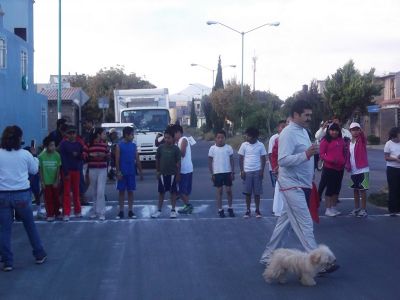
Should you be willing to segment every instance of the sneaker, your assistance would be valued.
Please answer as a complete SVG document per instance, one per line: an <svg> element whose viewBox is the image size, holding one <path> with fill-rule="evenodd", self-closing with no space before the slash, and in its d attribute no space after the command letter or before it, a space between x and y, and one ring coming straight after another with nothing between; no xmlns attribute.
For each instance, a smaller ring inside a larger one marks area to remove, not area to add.
<svg viewBox="0 0 400 300"><path fill-rule="evenodd" d="M192 214L192 213L194 209L193 205L190 203L188 205L188 213L191 214Z"/></svg>
<svg viewBox="0 0 400 300"><path fill-rule="evenodd" d="M222 209L218 211L218 214L220 218L225 218L225 214L223 209Z"/></svg>
<svg viewBox="0 0 400 300"><path fill-rule="evenodd" d="M159 218L161 214L161 212L162 211L158 210L150 216L152 217L150 218Z"/></svg>
<svg viewBox="0 0 400 300"><path fill-rule="evenodd" d="M235 216L234 212L232 208L228 208L228 211L227 209L229 217L235 217Z"/></svg>
<svg viewBox="0 0 400 300"><path fill-rule="evenodd" d="M335 208L337 207L332 207L331 210L335 215L336 216L341 215L341 212L340 211Z"/></svg>
<svg viewBox="0 0 400 300"><path fill-rule="evenodd" d="M336 215L334 211L333 212L331 208L327 208L325 212L325 216L331 217L335 217Z"/></svg>
<svg viewBox="0 0 400 300"><path fill-rule="evenodd" d="M63 221L68 222L70 219L71 218L67 215L66 214L63 218Z"/></svg>
<svg viewBox="0 0 400 300"><path fill-rule="evenodd" d="M48 217L46 218L47 222L54 222L55 221L55 217Z"/></svg>
<svg viewBox="0 0 400 300"><path fill-rule="evenodd" d="M243 217L243 218L247 218L251 217L251 211L249 210L247 210Z"/></svg>
<svg viewBox="0 0 400 300"><path fill-rule="evenodd" d="M36 216L38 220L42 220L46 219L46 214L40 211L38 211Z"/></svg>
<svg viewBox="0 0 400 300"><path fill-rule="evenodd" d="M178 212L180 214L190 214L193 208L192 206L188 204L189 205L184 205L183 208L179 209Z"/></svg>
<svg viewBox="0 0 400 300"><path fill-rule="evenodd" d="M256 218L262 218L262 216L259 210L257 210L255 211L256 215Z"/></svg>
<svg viewBox="0 0 400 300"><path fill-rule="evenodd" d="M339 269L341 267L338 264L334 263L331 264L324 268L319 272L318 271L318 275L322 275L332 273Z"/></svg>
<svg viewBox="0 0 400 300"><path fill-rule="evenodd" d="M13 267L9 265L4 265L3 268L4 273L5 272L9 272L13 270Z"/></svg>
<svg viewBox="0 0 400 300"><path fill-rule="evenodd" d="M360 211L360 208L356 208L358 209L353 209L349 214L349 216L357 216Z"/></svg>
<svg viewBox="0 0 400 300"><path fill-rule="evenodd" d="M122 211L120 211L117 216L116 219L123 219L124 217L124 212Z"/></svg>
<svg viewBox="0 0 400 300"><path fill-rule="evenodd" d="M132 219L136 219L136 215L132 212L134 211L129 211L128 214L128 218Z"/></svg>
<svg viewBox="0 0 400 300"><path fill-rule="evenodd" d="M171 210L170 217L171 218L177 218L177 214L175 210Z"/></svg>
<svg viewBox="0 0 400 300"><path fill-rule="evenodd" d="M105 220L105 216L104 215L100 215L99 219L100 221L104 221Z"/></svg>
<svg viewBox="0 0 400 300"><path fill-rule="evenodd" d="M46 255L40 258L36 258L36 264L42 264L46 261L47 257Z"/></svg>
<svg viewBox="0 0 400 300"><path fill-rule="evenodd" d="M97 217L98 216L94 213L90 214L89 218L92 219L96 219Z"/></svg>
<svg viewBox="0 0 400 300"><path fill-rule="evenodd" d="M82 214L80 213L75 213L74 216L76 218L82 218Z"/></svg>
<svg viewBox="0 0 400 300"><path fill-rule="evenodd" d="M367 217L368 215L366 210L365 209L361 209L357 215L357 217Z"/></svg>

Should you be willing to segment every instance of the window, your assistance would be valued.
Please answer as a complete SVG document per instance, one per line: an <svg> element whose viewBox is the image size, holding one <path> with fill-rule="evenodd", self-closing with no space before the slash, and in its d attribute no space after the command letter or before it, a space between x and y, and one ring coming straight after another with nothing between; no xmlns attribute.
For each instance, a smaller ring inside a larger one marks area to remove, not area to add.
<svg viewBox="0 0 400 300"><path fill-rule="evenodd" d="M21 52L21 75L23 76L27 76L28 60L27 52L23 50Z"/></svg>
<svg viewBox="0 0 400 300"><path fill-rule="evenodd" d="M46 105L42 105L41 110L41 124L42 130L47 130L47 116L48 118L47 114Z"/></svg>
<svg viewBox="0 0 400 300"><path fill-rule="evenodd" d="M6 43L5 39L0 37L0 69L5 69L6 67L6 60L7 50Z"/></svg>

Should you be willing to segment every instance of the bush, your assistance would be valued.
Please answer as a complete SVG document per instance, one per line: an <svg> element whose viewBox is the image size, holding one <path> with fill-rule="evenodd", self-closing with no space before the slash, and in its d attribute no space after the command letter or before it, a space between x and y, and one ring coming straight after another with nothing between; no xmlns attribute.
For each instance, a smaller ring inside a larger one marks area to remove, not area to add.
<svg viewBox="0 0 400 300"><path fill-rule="evenodd" d="M215 136L213 132L211 131L204 133L203 138L205 139L203 140L209 141L213 141L215 138Z"/></svg>
<svg viewBox="0 0 400 300"><path fill-rule="evenodd" d="M379 145L380 143L380 138L374 135L369 135L367 138L369 144L372 145Z"/></svg>

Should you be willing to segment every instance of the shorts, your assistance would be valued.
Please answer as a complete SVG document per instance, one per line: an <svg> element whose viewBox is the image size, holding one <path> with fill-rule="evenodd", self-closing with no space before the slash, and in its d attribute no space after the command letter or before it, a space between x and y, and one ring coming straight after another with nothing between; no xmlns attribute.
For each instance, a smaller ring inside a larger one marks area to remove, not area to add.
<svg viewBox="0 0 400 300"><path fill-rule="evenodd" d="M180 174L179 190L179 194L190 195L192 190L192 174L194 173L188 173L184 174Z"/></svg>
<svg viewBox="0 0 400 300"><path fill-rule="evenodd" d="M366 173L363 173L351 175L351 183L350 188L361 190L368 190L369 188L369 172L364 172Z"/></svg>
<svg viewBox="0 0 400 300"><path fill-rule="evenodd" d="M168 191L171 193L177 193L177 186L176 182L175 175L161 175L158 181L158 192L163 194Z"/></svg>
<svg viewBox="0 0 400 300"><path fill-rule="evenodd" d="M136 190L136 184L135 175L123 175L122 179L117 181L117 190L122 191L128 190L126 191L132 191Z"/></svg>
<svg viewBox="0 0 400 300"><path fill-rule="evenodd" d="M228 172L230 173L222 173L214 174L214 186L216 187L220 187L224 186L224 185L229 187L232 186L232 179L231 175L232 173Z"/></svg>
<svg viewBox="0 0 400 300"><path fill-rule="evenodd" d="M263 193L262 186L262 180L260 176L260 171L255 171L251 172L245 172L246 176L245 175L245 180L243 180L243 194L248 195L254 194L255 195L260 195Z"/></svg>
<svg viewBox="0 0 400 300"><path fill-rule="evenodd" d="M273 188L275 188L277 177L275 173L270 170L269 173L270 173L271 183Z"/></svg>
<svg viewBox="0 0 400 300"><path fill-rule="evenodd" d="M339 195L341 188L343 176L344 174L344 170L339 171L334 169L324 167L322 171L321 177L321 181L326 182L326 189L325 196L331 197L329 196Z"/></svg>

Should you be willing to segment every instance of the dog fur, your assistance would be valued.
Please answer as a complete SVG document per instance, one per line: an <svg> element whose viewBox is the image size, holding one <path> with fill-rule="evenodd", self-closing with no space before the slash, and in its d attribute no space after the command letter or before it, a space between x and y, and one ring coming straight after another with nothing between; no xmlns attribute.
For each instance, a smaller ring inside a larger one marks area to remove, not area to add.
<svg viewBox="0 0 400 300"><path fill-rule="evenodd" d="M323 269L336 261L335 257L331 250L325 245L319 245L318 248L308 253L293 249L289 249L281 248L274 251L268 264L263 274L265 281L269 283L276 281L283 284L287 281L286 274L289 273L293 273L297 275L301 283L305 286L313 286L317 284L314 279L318 272L322 271Z"/></svg>

